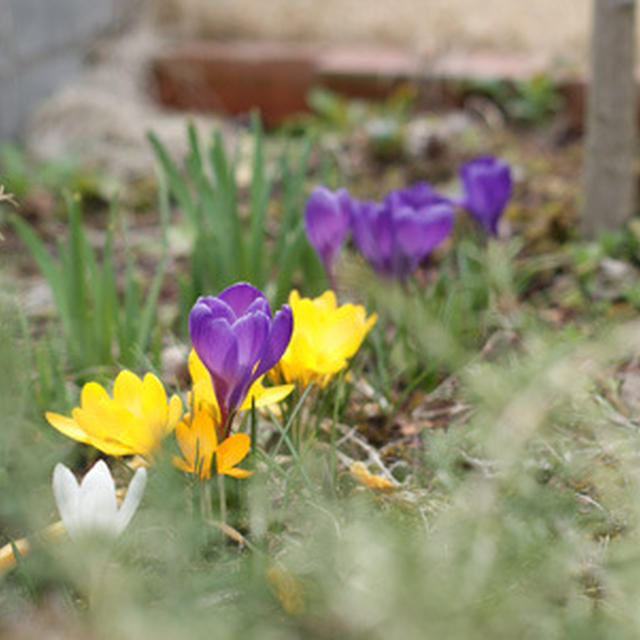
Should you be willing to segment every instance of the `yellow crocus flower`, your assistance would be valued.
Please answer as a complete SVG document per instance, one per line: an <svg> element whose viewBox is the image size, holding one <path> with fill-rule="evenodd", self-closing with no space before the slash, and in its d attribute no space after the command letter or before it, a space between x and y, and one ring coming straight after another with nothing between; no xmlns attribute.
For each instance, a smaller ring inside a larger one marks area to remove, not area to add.
<svg viewBox="0 0 640 640"><path fill-rule="evenodd" d="M289 304L293 312L294 324L291 340L282 358L273 371L287 382L297 381L303 387L312 382L322 386L326 385L332 376L347 367L348 361L358 350L367 333L376 321L377 317L375 313L367 318L365 309L362 305L346 304L338 306L336 296L332 290L328 290L315 299L301 298L297 291L293 290L289 297Z"/></svg>
<svg viewBox="0 0 640 640"><path fill-rule="evenodd" d="M192 382L192 390L188 402L194 413L202 410L208 412L217 426L220 439L224 441L225 431L225 425L220 425L220 413L210 375L206 368L194 350L192 348L188 360L188 366ZM251 409L253 400L256 408L267 406L279 402L292 392L294 385L290 384L268 387L262 386L262 375L250 388L244 401L238 410L242 411ZM227 433L230 425L227 425Z"/></svg>
<svg viewBox="0 0 640 640"><path fill-rule="evenodd" d="M198 411L193 418L188 414L177 424L175 433L177 442L183 457L174 457L173 461L174 465L186 472L199 475L201 479L208 480L211 475L211 465L213 454L216 453L216 461L217 473L239 478L248 477L253 472L235 467L247 454L250 447L250 439L248 435L241 433L232 435L219 443L216 433L216 425L211 415L205 411Z"/></svg>
<svg viewBox="0 0 640 640"><path fill-rule="evenodd" d="M202 480L210 479L212 458L215 452L217 473L240 478L248 477L252 472L234 467L248 454L251 439L245 434L228 435L231 425L222 425L220 412L210 375L195 351L191 350L187 361L192 382L192 389L187 399L191 410L176 427L176 439L183 457L174 457L173 462L179 468L187 472L199 475ZM251 386L244 402L238 410L249 410L254 400L256 407L263 407L280 401L294 389L292 384L265 388L261 383L262 377Z"/></svg>
<svg viewBox="0 0 640 640"><path fill-rule="evenodd" d="M73 409L71 418L52 412L46 412L45 417L52 426L65 435L73 439L93 446L108 455L115 456L139 454L148 459L153 455L163 438L171 432L181 417L183 409L181 399L175 393L168 402L165 390L159 378L148 372L142 380L131 371L123 370L115 379L112 398L101 385L95 382L87 382L81 390L81 406Z"/></svg>

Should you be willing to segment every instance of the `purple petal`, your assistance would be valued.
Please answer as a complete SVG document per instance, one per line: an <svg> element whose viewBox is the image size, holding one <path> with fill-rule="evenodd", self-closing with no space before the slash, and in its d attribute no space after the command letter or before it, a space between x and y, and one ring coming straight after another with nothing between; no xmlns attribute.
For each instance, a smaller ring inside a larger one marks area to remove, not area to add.
<svg viewBox="0 0 640 640"><path fill-rule="evenodd" d="M238 342L230 326L226 320L218 318L213 318L208 314L201 313L196 304L190 315L190 333L193 346L197 354L215 381L224 380L229 384L233 384L237 374L238 364Z"/></svg>
<svg viewBox="0 0 640 640"><path fill-rule="evenodd" d="M266 300L265 295L259 290L246 282L242 282L233 285L227 288L220 293L217 298L227 304L233 311L236 317L238 318L245 314L249 308L256 300L261 298Z"/></svg>
<svg viewBox="0 0 640 640"><path fill-rule="evenodd" d="M416 209L422 208L436 204L446 203L450 201L444 196L435 191L431 185L426 181L422 181L406 187L389 192L385 198L385 203L392 207L407 206Z"/></svg>
<svg viewBox="0 0 640 640"><path fill-rule="evenodd" d="M261 297L255 299L253 303L250 304L245 313L246 314L250 314L256 312L260 312L267 316L270 320L271 316L271 311L269 303L266 297Z"/></svg>
<svg viewBox="0 0 640 640"><path fill-rule="evenodd" d="M362 254L376 271L384 273L390 264L392 249L391 209L377 203L368 201L366 202L358 202L354 208L352 216L352 232L355 245Z"/></svg>
<svg viewBox="0 0 640 640"><path fill-rule="evenodd" d="M351 204L348 193L344 188L335 193L323 186L314 189L310 195L305 208L305 227L309 241L321 258L326 268L329 269L337 256L348 230Z"/></svg>
<svg viewBox="0 0 640 640"><path fill-rule="evenodd" d="M205 305L209 310L211 314L211 318L221 318L226 320L231 324L235 321L236 317L234 311L223 301L216 297L199 297L195 305Z"/></svg>
<svg viewBox="0 0 640 640"><path fill-rule="evenodd" d="M454 214L452 209L449 205L441 204L418 210L415 214L398 218L396 225L396 238L399 246L404 252L417 257L421 260L444 240L452 231L454 219Z"/></svg>
<svg viewBox="0 0 640 640"><path fill-rule="evenodd" d="M266 347L256 371L252 374L253 381L272 368L280 360L286 349L290 341L293 328L293 315L291 309L288 305L283 305L282 309L276 313L271 326L267 340Z"/></svg>
<svg viewBox="0 0 640 640"><path fill-rule="evenodd" d="M460 170L460 175L465 193L463 202L464 206L479 223L483 225L488 232L495 234L497 230L498 221L511 196L512 186L511 171L509 165L492 156L480 156L465 164Z"/></svg>
<svg viewBox="0 0 640 640"><path fill-rule="evenodd" d="M270 327L270 318L262 312L257 312L251 315L247 315L240 319L232 326L232 330L236 337L238 344L238 361L241 368L248 367L249 371L252 371L254 366L264 351Z"/></svg>

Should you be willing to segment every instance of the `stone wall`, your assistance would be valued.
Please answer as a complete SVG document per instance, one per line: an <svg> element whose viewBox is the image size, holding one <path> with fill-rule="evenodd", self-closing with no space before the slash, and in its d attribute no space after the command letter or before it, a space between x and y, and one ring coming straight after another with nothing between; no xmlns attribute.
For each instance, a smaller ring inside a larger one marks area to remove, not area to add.
<svg viewBox="0 0 640 640"><path fill-rule="evenodd" d="M18 135L30 110L81 70L91 46L96 38L123 24L128 7L126 0L0 0L0 140Z"/></svg>

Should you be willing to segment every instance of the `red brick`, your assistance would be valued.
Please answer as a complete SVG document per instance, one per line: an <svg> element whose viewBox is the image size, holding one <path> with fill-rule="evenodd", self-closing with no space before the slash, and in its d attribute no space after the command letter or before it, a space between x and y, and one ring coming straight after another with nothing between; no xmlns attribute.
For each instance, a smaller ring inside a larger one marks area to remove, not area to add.
<svg viewBox="0 0 640 640"><path fill-rule="evenodd" d="M435 60L425 60L401 50L374 46L311 45L290 43L236 41L232 42L196 41L172 47L156 56L151 65L155 95L161 103L176 108L238 114L259 108L266 125L276 125L294 114L308 110L306 96L313 86L322 86L350 97L384 99L400 86L409 83L419 89L420 104L432 108L454 108L462 106L469 90L469 82L494 79L510 82L527 79L550 70L547 61L540 56L492 51L463 52L447 54ZM556 86L565 100L564 108L570 129L575 132L582 131L585 108L585 80L557 81Z"/></svg>
<svg viewBox="0 0 640 640"><path fill-rule="evenodd" d="M396 49L381 47L351 46L353 47L337 46L326 50L320 54L318 62L318 83L324 87L350 97L377 99L385 98L399 86L408 83L416 83L419 77L421 62L418 57Z"/></svg>
<svg viewBox="0 0 640 640"><path fill-rule="evenodd" d="M303 45L292 45L267 42L244 42L222 43L208 41L191 43L168 50L155 58L152 65L155 92L160 102L170 107L204 111L213 111L231 114L245 113L255 107L260 108L264 122L268 125L277 124L290 115L307 110L306 95L313 85L316 77L316 48Z"/></svg>

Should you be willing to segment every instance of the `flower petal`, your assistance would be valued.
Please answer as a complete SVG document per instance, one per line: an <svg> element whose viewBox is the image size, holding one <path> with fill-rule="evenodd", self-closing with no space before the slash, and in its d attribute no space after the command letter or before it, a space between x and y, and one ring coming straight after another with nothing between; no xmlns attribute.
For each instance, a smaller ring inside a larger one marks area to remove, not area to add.
<svg viewBox="0 0 640 640"><path fill-rule="evenodd" d="M235 321L236 316L232 308L222 300L217 297L199 297L195 305L202 305L206 306L212 319L219 318L226 320L231 324Z"/></svg>
<svg viewBox="0 0 640 640"><path fill-rule="evenodd" d="M58 463L54 470L52 485L55 500L63 523L70 537L75 538L78 532L79 490L79 485L74 475L65 465Z"/></svg>
<svg viewBox="0 0 640 640"><path fill-rule="evenodd" d="M246 434L242 433L238 433L230 436L220 443L216 451L216 456L218 473L225 473L241 461L242 461L249 451L250 447L250 437Z"/></svg>
<svg viewBox="0 0 640 640"><path fill-rule="evenodd" d="M190 316L190 329L193 346L200 359L214 379L220 377L226 380L235 378L238 362L238 343L229 323L219 318L211 320L209 316L198 316L195 307Z"/></svg>
<svg viewBox="0 0 640 640"><path fill-rule="evenodd" d="M347 191L342 189L335 193L323 186L318 186L311 192L305 208L305 225L306 233L310 243L320 256L327 269L335 259L343 243L350 221L349 213L351 206L350 199Z"/></svg>
<svg viewBox="0 0 640 640"><path fill-rule="evenodd" d="M143 411L141 400L143 385L142 380L129 370L124 370L119 373L114 382L113 393L113 400L127 409L133 414L138 417L142 417Z"/></svg>
<svg viewBox="0 0 640 640"><path fill-rule="evenodd" d="M448 205L436 205L414 212L407 209L408 214L399 216L396 225L396 237L400 250L412 261L420 261L444 240L452 231L454 219L454 215L452 207Z"/></svg>
<svg viewBox="0 0 640 640"><path fill-rule="evenodd" d="M125 497L117 513L115 528L117 535L121 534L127 526L132 518L140 503L144 493L147 477L146 468L142 467L137 469L130 483Z"/></svg>
<svg viewBox="0 0 640 640"><path fill-rule="evenodd" d="M171 433L182 416L183 410L182 400L178 394L173 394L169 400L168 415L165 431L165 435Z"/></svg>
<svg viewBox="0 0 640 640"><path fill-rule="evenodd" d="M79 442L86 443L90 443L91 439L81 428L74 419L51 412L46 412L45 417L50 424L61 433Z"/></svg>
<svg viewBox="0 0 640 640"><path fill-rule="evenodd" d="M99 460L84 477L80 485L79 496L79 524L83 532L97 531L117 535L117 506L114 481L109 468L103 460Z"/></svg>
<svg viewBox="0 0 640 640"><path fill-rule="evenodd" d="M158 378L151 373L147 373L144 377L142 384L141 404L144 418L144 428L148 433L150 440L156 440L158 445L164 434L168 416L167 396L164 387Z"/></svg>
<svg viewBox="0 0 640 640"><path fill-rule="evenodd" d="M244 401L239 410L250 410L252 406L252 399L255 399L255 407L258 408L267 406L279 402L289 395L296 386L292 384L281 385L269 387L263 387L258 379L250 388Z"/></svg>
<svg viewBox="0 0 640 640"><path fill-rule="evenodd" d="M263 312L257 312L242 317L231 327L237 339L238 343L238 365L243 368L247 367L249 371L252 371L257 361L264 351L270 327L270 320Z"/></svg>
<svg viewBox="0 0 640 640"><path fill-rule="evenodd" d="M255 472L247 470L240 468L235 467L231 468L226 468L223 472L219 472L219 473L233 477L238 478L245 478L250 476Z"/></svg>
<svg viewBox="0 0 640 640"><path fill-rule="evenodd" d="M267 299L260 290L245 282L241 282L228 287L215 297L227 304L231 308L235 314L236 318L238 318L246 313L250 306L258 299Z"/></svg>
<svg viewBox="0 0 640 640"><path fill-rule="evenodd" d="M464 193L462 204L472 215L489 233L496 234L499 219L511 196L512 188L511 170L508 164L492 156L486 155L481 155L466 163L460 170L460 177L463 183Z"/></svg>
<svg viewBox="0 0 640 640"><path fill-rule="evenodd" d="M293 328L293 317L291 309L288 305L283 305L282 309L275 314L267 340L266 348L256 370L253 375L253 380L258 378L274 366L280 359L284 353L290 341Z"/></svg>

